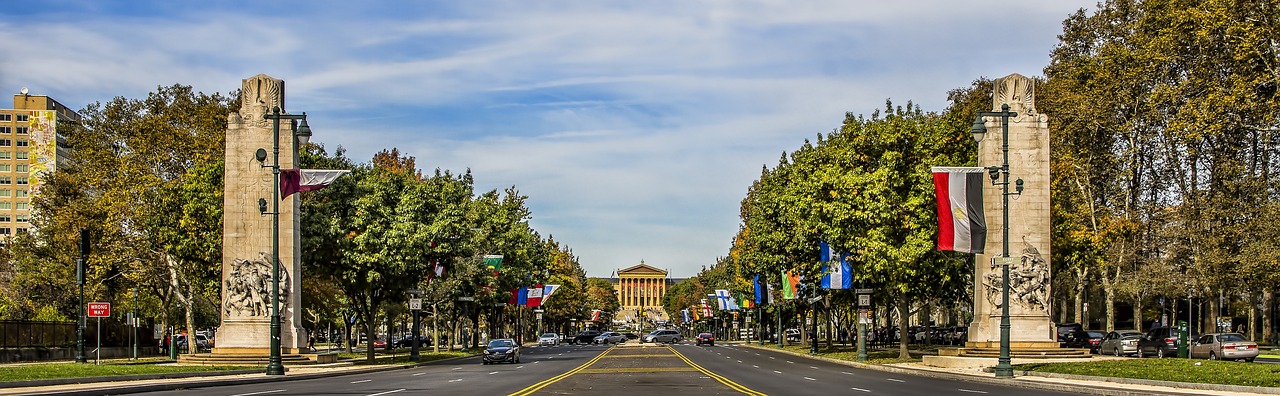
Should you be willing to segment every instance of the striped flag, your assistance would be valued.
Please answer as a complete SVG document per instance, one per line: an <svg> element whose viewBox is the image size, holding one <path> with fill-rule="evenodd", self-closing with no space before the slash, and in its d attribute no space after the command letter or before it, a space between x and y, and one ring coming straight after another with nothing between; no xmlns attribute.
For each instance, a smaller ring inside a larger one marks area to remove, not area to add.
<svg viewBox="0 0 1280 396"><path fill-rule="evenodd" d="M987 229L982 197L985 169L981 167L932 167L939 221L937 249L980 254L984 252Z"/></svg>
<svg viewBox="0 0 1280 396"><path fill-rule="evenodd" d="M283 200L292 194L298 192L315 190L323 188L330 184L339 177L351 171L349 170L325 170L303 169L280 169L280 199Z"/></svg>
<svg viewBox="0 0 1280 396"><path fill-rule="evenodd" d="M820 241L820 260L824 262L822 270L823 274L821 281L821 287L828 289L850 289L852 286L852 273L851 264L848 259L848 255L839 253L834 253L829 244L824 241Z"/></svg>
<svg viewBox="0 0 1280 396"><path fill-rule="evenodd" d="M782 297L785 299L794 299L798 298L798 292L800 280L799 276L787 270L783 275L782 282Z"/></svg>

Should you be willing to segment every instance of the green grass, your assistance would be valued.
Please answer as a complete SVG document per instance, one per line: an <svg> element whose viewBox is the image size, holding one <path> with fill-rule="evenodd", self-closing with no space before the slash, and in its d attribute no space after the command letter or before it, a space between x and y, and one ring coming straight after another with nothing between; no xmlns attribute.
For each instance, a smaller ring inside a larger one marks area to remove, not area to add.
<svg viewBox="0 0 1280 396"><path fill-rule="evenodd" d="M382 350L375 351L375 356L373 361L368 360L365 352L358 352L352 353L340 352L338 358L341 361L350 361L356 365L411 364L445 359L450 358L476 355L478 351L474 350L464 353L460 351L449 351L443 350L438 353L432 353L430 348L420 350L419 357L419 361L409 361L409 349L399 349L389 352Z"/></svg>
<svg viewBox="0 0 1280 396"><path fill-rule="evenodd" d="M13 381L110 376L191 372L211 372L250 369L258 369L251 367L221 366L184 366L126 363L105 363L100 365L69 363L13 364L0 365L0 382Z"/></svg>
<svg viewBox="0 0 1280 396"><path fill-rule="evenodd" d="M1181 382L1247 386L1280 387L1280 366L1274 365L1236 362L1182 359L1127 359L1119 360L1061 363L1036 363L1015 365L1015 370L1110 377L1144 379Z"/></svg>

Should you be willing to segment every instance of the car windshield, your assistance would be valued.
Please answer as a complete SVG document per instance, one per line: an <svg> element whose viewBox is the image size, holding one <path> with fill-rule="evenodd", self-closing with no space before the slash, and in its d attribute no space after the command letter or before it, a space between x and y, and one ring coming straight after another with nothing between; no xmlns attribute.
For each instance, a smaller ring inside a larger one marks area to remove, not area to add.
<svg viewBox="0 0 1280 396"><path fill-rule="evenodd" d="M1218 336L1218 340L1221 342L1234 342L1247 341L1242 335L1233 333L1231 334L1223 334Z"/></svg>
<svg viewBox="0 0 1280 396"><path fill-rule="evenodd" d="M557 336L556 334L552 333L542 334L542 338L556 338Z"/></svg>
<svg viewBox="0 0 1280 396"><path fill-rule="evenodd" d="M514 341L507 339L500 339L494 340L487 345L492 348L509 347L514 345Z"/></svg>

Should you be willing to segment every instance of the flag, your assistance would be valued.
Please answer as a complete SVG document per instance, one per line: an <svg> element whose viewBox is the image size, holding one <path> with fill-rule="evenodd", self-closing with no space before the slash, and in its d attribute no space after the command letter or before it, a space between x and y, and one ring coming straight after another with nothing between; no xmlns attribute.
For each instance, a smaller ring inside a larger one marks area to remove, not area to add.
<svg viewBox="0 0 1280 396"><path fill-rule="evenodd" d="M485 255L483 259L486 267L492 271L495 277L499 275L502 263L503 255Z"/></svg>
<svg viewBox="0 0 1280 396"><path fill-rule="evenodd" d="M601 311L597 309L593 309L592 312L591 321L599 321L600 319Z"/></svg>
<svg viewBox="0 0 1280 396"><path fill-rule="evenodd" d="M785 299L794 299L798 297L799 282L800 280L799 276L788 271L784 273L782 281L782 297Z"/></svg>
<svg viewBox="0 0 1280 396"><path fill-rule="evenodd" d="M281 200L296 192L316 190L325 187L342 175L351 172L348 170L324 170L302 169L280 169L280 195Z"/></svg>
<svg viewBox="0 0 1280 396"><path fill-rule="evenodd" d="M438 278L443 276L445 269L444 265L438 262L437 262L434 269L434 277Z"/></svg>
<svg viewBox="0 0 1280 396"><path fill-rule="evenodd" d="M707 301L707 299L702 299L701 301L703 313L703 316L707 317L711 317L712 315L711 309Z"/></svg>
<svg viewBox="0 0 1280 396"><path fill-rule="evenodd" d="M536 285L532 287L525 288L526 292L526 296L524 304L530 307L540 307L543 294L543 285Z"/></svg>
<svg viewBox="0 0 1280 396"><path fill-rule="evenodd" d="M753 300L749 298L745 298L741 293L737 293L737 300L742 302L741 304L743 308L751 309L756 307L756 306Z"/></svg>
<svg viewBox="0 0 1280 396"><path fill-rule="evenodd" d="M933 173L939 222L938 229L938 249L980 254L984 252L987 229L982 197L985 169L981 167L933 167Z"/></svg>
<svg viewBox="0 0 1280 396"><path fill-rule="evenodd" d="M525 300L525 293L524 288L517 288L515 289L511 289L511 296L508 301L508 305L523 305Z"/></svg>
<svg viewBox="0 0 1280 396"><path fill-rule="evenodd" d="M700 318L701 309L697 307L690 307L694 309L692 309L693 320L699 320Z"/></svg>
<svg viewBox="0 0 1280 396"><path fill-rule="evenodd" d="M822 268L823 276L821 280L821 287L828 289L850 289L852 286L851 264L846 254L834 253L827 242L821 240L820 244L821 260L825 263Z"/></svg>
<svg viewBox="0 0 1280 396"><path fill-rule="evenodd" d="M773 297L771 293L771 287L761 280L759 274L757 274L754 279L753 284L755 295L755 304L758 305L768 303L773 303Z"/></svg>
<svg viewBox="0 0 1280 396"><path fill-rule="evenodd" d="M685 323L689 323L691 322L690 317L690 313L688 309L682 309L681 311L684 324Z"/></svg>
<svg viewBox="0 0 1280 396"><path fill-rule="evenodd" d="M713 296L716 297L718 309L725 310L739 310L740 308L731 296L728 290L721 289L717 289Z"/></svg>
<svg viewBox="0 0 1280 396"><path fill-rule="evenodd" d="M561 285L546 284L543 288L542 302L545 304L547 300Z"/></svg>

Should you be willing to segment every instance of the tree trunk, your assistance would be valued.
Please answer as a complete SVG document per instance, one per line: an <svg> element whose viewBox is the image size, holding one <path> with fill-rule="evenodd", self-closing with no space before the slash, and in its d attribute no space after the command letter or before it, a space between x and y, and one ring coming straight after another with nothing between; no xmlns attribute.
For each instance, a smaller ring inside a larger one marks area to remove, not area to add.
<svg viewBox="0 0 1280 396"><path fill-rule="evenodd" d="M193 354L198 352L198 347L195 336L194 317L194 290L189 281L188 283L186 296L188 297L184 300L186 332L188 354Z"/></svg>
<svg viewBox="0 0 1280 396"><path fill-rule="evenodd" d="M1256 333L1254 329L1257 317L1257 296L1253 293L1249 293L1249 298L1248 319L1245 330L1247 333L1250 341L1256 341Z"/></svg>
<svg viewBox="0 0 1280 396"><path fill-rule="evenodd" d="M910 299L904 295L899 299L898 303L899 315L898 313L899 339L899 359L910 359L910 355L908 351L908 339L909 315Z"/></svg>
<svg viewBox="0 0 1280 396"><path fill-rule="evenodd" d="M1084 294L1086 286L1083 281L1079 281L1075 284L1074 291L1074 322L1079 323L1087 329L1087 318L1084 317L1084 302L1085 304ZM1078 279L1084 280L1087 273L1082 269L1077 271Z"/></svg>
<svg viewBox="0 0 1280 396"><path fill-rule="evenodd" d="M1105 331L1110 332L1115 330L1114 321L1115 323L1115 303L1116 293L1111 281L1104 277L1103 281L1104 296L1105 300L1104 309L1106 313L1105 324Z"/></svg>
<svg viewBox="0 0 1280 396"><path fill-rule="evenodd" d="M1274 295L1271 289L1267 288L1263 290L1262 303L1262 325L1260 326L1262 331L1262 340L1265 342L1272 342L1271 309Z"/></svg>
<svg viewBox="0 0 1280 396"><path fill-rule="evenodd" d="M1142 317L1140 300L1136 299L1133 302L1132 308L1134 320L1134 329L1138 331L1143 332L1142 324L1144 321Z"/></svg>

